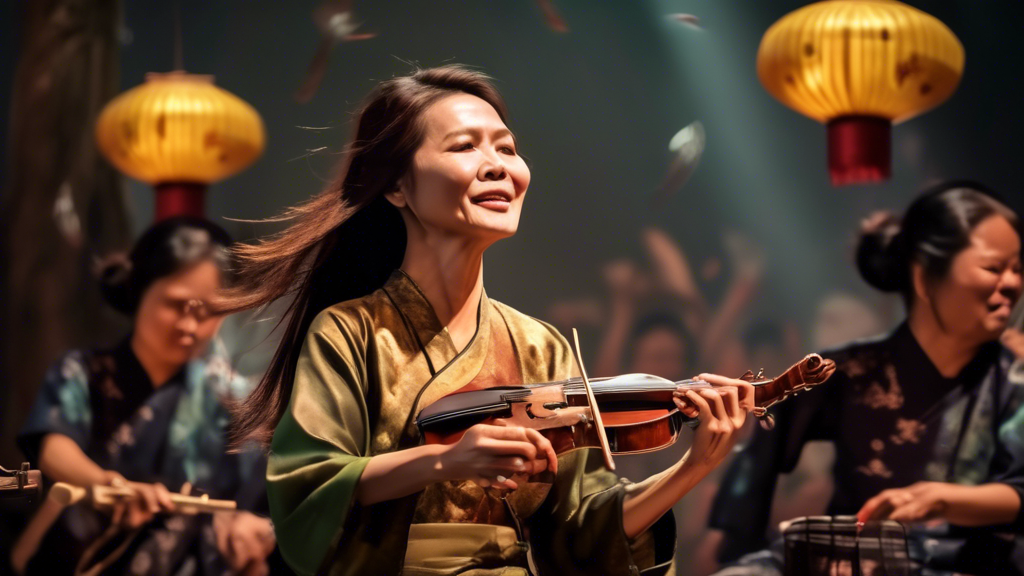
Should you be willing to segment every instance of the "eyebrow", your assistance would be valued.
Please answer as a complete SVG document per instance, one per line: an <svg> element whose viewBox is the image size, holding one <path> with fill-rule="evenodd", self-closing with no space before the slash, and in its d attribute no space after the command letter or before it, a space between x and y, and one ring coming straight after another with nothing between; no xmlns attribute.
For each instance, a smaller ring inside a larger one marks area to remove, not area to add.
<svg viewBox="0 0 1024 576"><path fill-rule="evenodd" d="M461 128L448 133L444 137L442 141L455 137L467 134L474 135L483 131L479 128ZM491 134L497 137L501 137L506 135L514 137L511 131L506 127L498 128Z"/></svg>

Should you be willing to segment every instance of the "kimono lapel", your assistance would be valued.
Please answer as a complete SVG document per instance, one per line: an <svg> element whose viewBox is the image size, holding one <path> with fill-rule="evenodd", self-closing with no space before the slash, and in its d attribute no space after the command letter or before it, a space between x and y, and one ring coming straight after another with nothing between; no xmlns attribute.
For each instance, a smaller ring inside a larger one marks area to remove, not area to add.
<svg viewBox="0 0 1024 576"><path fill-rule="evenodd" d="M418 342L430 368L430 378L418 388L410 403L403 436L408 440L417 439L419 435L415 425L415 415L425 406L469 384L479 372L487 356L490 344L491 303L483 292L478 307L476 332L464 350L458 352L446 327L442 326L429 302L412 279L400 270L396 270L383 289L399 312L408 330Z"/></svg>

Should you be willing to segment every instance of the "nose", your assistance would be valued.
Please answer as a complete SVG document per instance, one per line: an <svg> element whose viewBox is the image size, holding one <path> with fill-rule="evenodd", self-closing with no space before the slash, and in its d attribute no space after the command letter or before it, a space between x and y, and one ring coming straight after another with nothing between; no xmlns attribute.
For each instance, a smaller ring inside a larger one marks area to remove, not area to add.
<svg viewBox="0 0 1024 576"><path fill-rule="evenodd" d="M187 314L180 319L176 324L176 328L183 333L189 335L194 335L198 327L198 322L194 315L190 314Z"/></svg>
<svg viewBox="0 0 1024 576"><path fill-rule="evenodd" d="M481 163L478 175L479 179L485 181L499 181L505 179L507 174L505 167L499 156L493 154L489 155L485 155L485 160Z"/></svg>
<svg viewBox="0 0 1024 576"><path fill-rule="evenodd" d="M1007 269L1000 280L999 292L1016 301L1021 294L1022 288L1022 277L1020 272L1012 269Z"/></svg>

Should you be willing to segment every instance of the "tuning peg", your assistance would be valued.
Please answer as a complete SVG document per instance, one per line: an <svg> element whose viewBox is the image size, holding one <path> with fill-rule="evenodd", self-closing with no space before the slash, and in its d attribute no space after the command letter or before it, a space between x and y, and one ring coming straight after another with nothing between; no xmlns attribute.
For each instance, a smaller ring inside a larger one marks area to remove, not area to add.
<svg viewBox="0 0 1024 576"><path fill-rule="evenodd" d="M762 428L767 431L771 431L775 425L775 420L773 416L768 412L765 416L759 419L759 422Z"/></svg>
<svg viewBox="0 0 1024 576"><path fill-rule="evenodd" d="M749 382L753 381L755 379L755 375L752 371L748 370L738 379L743 380Z"/></svg>
<svg viewBox="0 0 1024 576"><path fill-rule="evenodd" d="M764 368L760 368L756 375L753 379L758 380L764 379Z"/></svg>

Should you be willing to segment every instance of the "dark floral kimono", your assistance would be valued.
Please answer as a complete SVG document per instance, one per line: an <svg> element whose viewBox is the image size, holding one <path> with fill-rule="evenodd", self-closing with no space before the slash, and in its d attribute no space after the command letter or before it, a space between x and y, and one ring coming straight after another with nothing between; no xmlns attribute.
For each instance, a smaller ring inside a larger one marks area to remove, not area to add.
<svg viewBox="0 0 1024 576"><path fill-rule="evenodd" d="M225 432L229 416L224 400L241 398L249 392L249 382L231 370L223 344L214 340L205 356L189 362L181 371L156 390L126 340L110 351L72 351L59 360L48 372L30 414L18 438L19 445L31 462L37 463L41 440L46 434L57 433L71 437L101 468L117 471L130 481L162 483L174 493L187 481L193 485L193 494L237 500L242 508L257 506L265 495L260 457L253 453L225 455ZM105 574L221 574L225 567L217 549L209 515L158 517L144 528L121 557ZM107 517L83 505L67 509L47 536L27 568L30 574L70 574L83 550L98 537L108 524Z"/></svg>
<svg viewBox="0 0 1024 576"><path fill-rule="evenodd" d="M559 575L664 573L670 569L675 527L670 513L634 540L627 539L622 528L622 501L630 487L604 468L599 453L581 450L561 455L554 484L528 483L509 494L467 482L442 482L407 497L362 507L353 496L363 470L372 456L418 445L421 440L414 421L419 410L440 398L463 388L553 381L570 377L576 369L568 343L551 327L482 295L475 335L464 350L458 351L421 291L407 275L397 270L383 288L365 297L332 306L319 314L310 328L298 363L290 404L274 434L268 468L268 497L282 555L298 573L439 575L446 574L523 576L530 572Z"/></svg>
<svg viewBox="0 0 1024 576"><path fill-rule="evenodd" d="M770 432L760 430L727 471L714 505L709 524L727 533L721 560L729 561L768 544L767 526L777 475L794 469L806 441L827 440L835 444L834 491L828 514L855 514L865 501L886 489L904 487L922 480L973 485L997 482L1007 484L1024 497L1024 382L1009 376L1014 357L996 342L986 345L955 379L942 377L920 346L905 323L888 336L821 354L836 361L838 370L826 385L776 407L776 428ZM1015 540L1024 528L1024 506L1013 524L980 529L943 526L913 531L910 539L911 557L928 567L972 573L1014 574L1011 558Z"/></svg>

